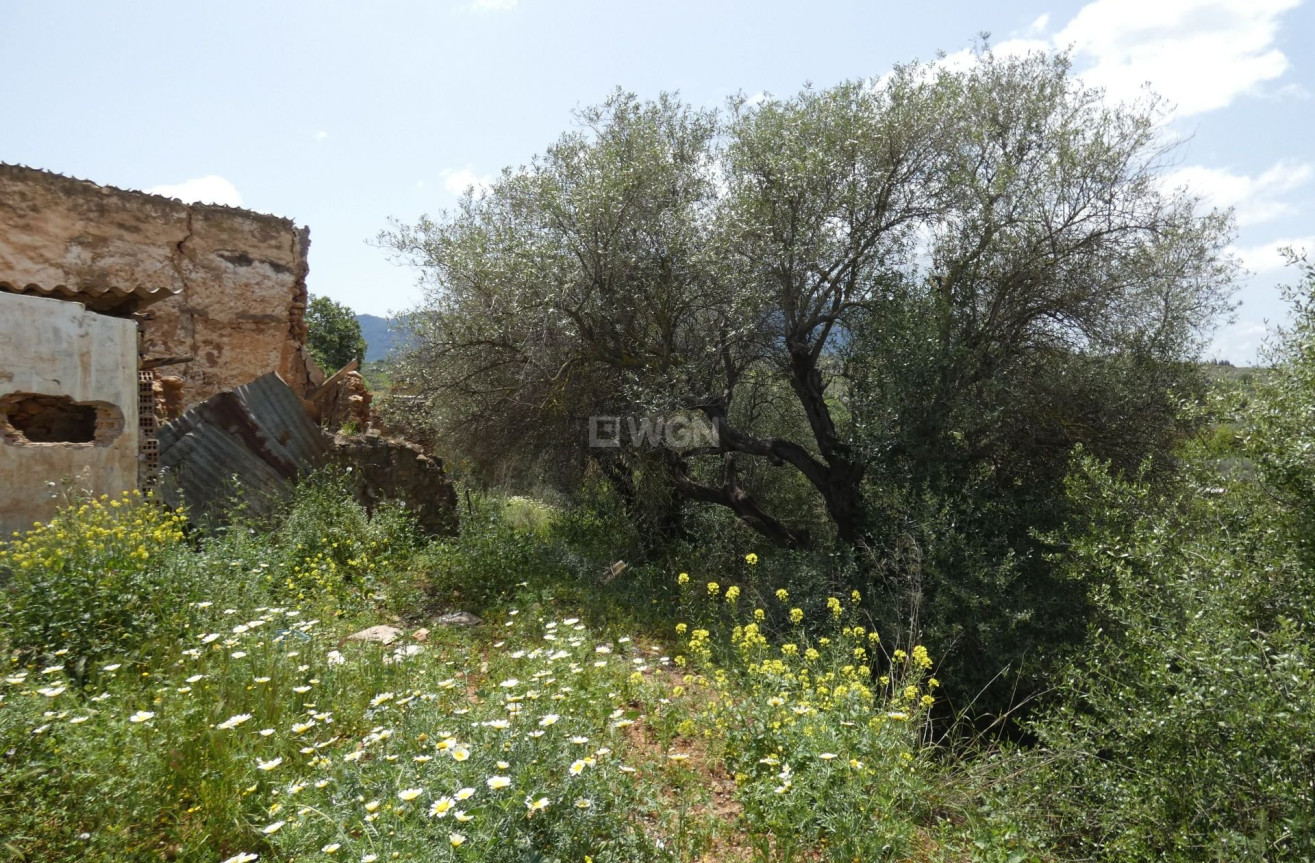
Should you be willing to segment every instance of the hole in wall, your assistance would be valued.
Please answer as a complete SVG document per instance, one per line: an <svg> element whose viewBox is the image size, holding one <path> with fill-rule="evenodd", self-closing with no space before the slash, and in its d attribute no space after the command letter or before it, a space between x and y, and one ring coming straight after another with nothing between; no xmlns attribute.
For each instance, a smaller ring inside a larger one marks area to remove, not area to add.
<svg viewBox="0 0 1315 863"><path fill-rule="evenodd" d="M0 432L6 442L17 445L34 444L107 444L119 435L123 428L123 414L117 407L106 402L75 402L71 397L19 392L0 396Z"/></svg>

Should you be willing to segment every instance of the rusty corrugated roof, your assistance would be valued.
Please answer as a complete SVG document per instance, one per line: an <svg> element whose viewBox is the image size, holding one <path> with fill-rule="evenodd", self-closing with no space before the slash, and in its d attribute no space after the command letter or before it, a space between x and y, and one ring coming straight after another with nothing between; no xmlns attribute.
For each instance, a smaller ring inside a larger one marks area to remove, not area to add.
<svg viewBox="0 0 1315 863"><path fill-rule="evenodd" d="M171 505L186 505L194 517L214 514L228 507L235 496L254 514L262 514L291 487L293 479L322 465L334 441L318 427L294 392L273 372L231 391L222 392L190 408L158 431L163 494Z"/></svg>

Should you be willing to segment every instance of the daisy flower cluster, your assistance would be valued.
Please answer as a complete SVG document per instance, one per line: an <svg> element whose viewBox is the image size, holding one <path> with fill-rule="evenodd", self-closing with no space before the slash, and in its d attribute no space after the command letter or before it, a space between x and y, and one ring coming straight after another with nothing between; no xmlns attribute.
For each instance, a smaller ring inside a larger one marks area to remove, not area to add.
<svg viewBox="0 0 1315 863"><path fill-rule="evenodd" d="M295 607L261 607L248 614L205 604L206 624L165 666L144 670L128 658L96 668L95 692L79 691L61 663L9 672L0 701L4 742L18 741L51 774L57 773L62 752L112 740L122 766L168 779L156 801L183 832L236 823L248 825L238 855L291 859L495 859L493 849L542 847L548 834L557 845L578 845L575 860L615 844L636 859L664 859L650 822L638 816L655 796L641 792L642 753L634 764L630 730L660 705L658 677L670 663L627 638L601 642L576 618L533 620L513 613L480 644L454 637L418 644L402 658L376 645L340 643ZM108 812L104 824L89 824L91 835L113 828Z"/></svg>

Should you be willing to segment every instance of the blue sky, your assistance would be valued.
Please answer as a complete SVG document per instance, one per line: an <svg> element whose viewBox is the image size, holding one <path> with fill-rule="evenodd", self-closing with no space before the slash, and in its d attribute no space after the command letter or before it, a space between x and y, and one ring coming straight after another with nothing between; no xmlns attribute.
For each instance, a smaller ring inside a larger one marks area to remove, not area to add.
<svg viewBox="0 0 1315 863"><path fill-rule="evenodd" d="M957 63L980 32L989 31L998 52L1071 46L1078 72L1116 98L1131 96L1145 80L1179 107L1164 131L1185 140L1166 183L1185 183L1238 215L1235 251L1253 274L1243 283L1237 320L1217 334L1212 354L1239 362L1253 361L1266 327L1286 316L1276 285L1293 279L1276 250L1286 242L1315 251L1315 0L1047 0L880 2L603 2L599 0L466 0L462 2L295 0L211 3L1 0L0 161L32 165L108 184L248 207L290 217L312 230L310 289L367 313L403 311L420 300L415 274L369 243L392 217L407 221L451 207L464 187L528 160L571 125L571 109L599 101L618 85L646 97L675 89L694 104L715 105L734 92L791 94L807 80L819 85L885 73L893 64L947 53Z"/></svg>

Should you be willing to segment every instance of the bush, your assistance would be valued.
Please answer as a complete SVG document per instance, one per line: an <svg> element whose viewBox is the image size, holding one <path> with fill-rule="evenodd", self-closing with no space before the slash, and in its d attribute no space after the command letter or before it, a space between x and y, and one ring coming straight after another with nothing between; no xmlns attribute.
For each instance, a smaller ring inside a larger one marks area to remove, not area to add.
<svg viewBox="0 0 1315 863"><path fill-rule="evenodd" d="M1083 458L1069 481L1070 494L1081 502L1089 520L1069 530L1062 570L1085 586L1097 613L1086 648L1058 679L1061 698L1033 727L1054 760L1042 782L1062 791L1053 802L1070 845L1109 860L1306 860L1315 852L1315 769L1310 742L1315 739L1315 642L1307 622L1315 595L1293 544L1280 532L1272 499L1254 487L1205 474L1170 496L1157 495L1138 482L1113 478L1101 463Z"/></svg>
<svg viewBox="0 0 1315 863"><path fill-rule="evenodd" d="M52 521L0 546L0 572L9 572L0 607L0 621L12 647L24 661L57 660L82 680L90 664L101 658L133 650L157 635L181 632L187 625L189 603L197 598L198 584L169 568L183 535L185 517L134 491L112 499L108 496L73 502L59 511Z"/></svg>
<svg viewBox="0 0 1315 863"><path fill-rule="evenodd" d="M1294 321L1290 328L1281 332L1280 340L1270 351L1277 368L1254 385L1254 397L1247 407L1242 433L1242 450L1255 463L1265 488L1282 504L1278 513L1285 533L1296 542L1307 568L1315 571L1315 421L1315 303L1315 265L1303 259L1293 261L1300 269L1304 282L1285 289L1285 296L1293 307Z"/></svg>
<svg viewBox="0 0 1315 863"><path fill-rule="evenodd" d="M239 608L286 603L321 608L340 616L373 610L381 604L401 602L410 587L409 564L421 541L410 513L398 503L384 502L370 514L353 496L348 474L337 468L325 468L299 481L290 498L270 516L257 521L238 521L200 540L203 553L180 562L202 571L209 584L210 599Z"/></svg>
<svg viewBox="0 0 1315 863"><path fill-rule="evenodd" d="M479 612L506 602L518 591L532 581L541 584L559 582L568 574L553 549L543 538L551 529L552 517L541 507L530 506L518 498L507 500L496 497L466 495L471 507L462 520L458 536L431 544L414 562L415 569L421 571L429 603L447 608Z"/></svg>
<svg viewBox="0 0 1315 863"><path fill-rule="evenodd" d="M1315 856L1315 636L1309 625L1315 606L1311 520L1315 507L1315 476L1310 419L1315 400L1315 268L1303 263L1305 285L1290 292L1298 315L1275 353L1282 365L1234 402L1235 413L1223 418L1232 441L1221 447L1220 431L1208 432L1184 452L1192 471L1169 490L1113 476L1108 464L1080 457L1066 484L1073 512L1084 514L1059 534L1061 573L1083 586L1095 613L1084 652L1074 658L1058 681L1062 698L1034 728L1054 758L1043 780L1059 791L1053 804L1070 845L1111 860L1307 860Z"/></svg>
<svg viewBox="0 0 1315 863"><path fill-rule="evenodd" d="M867 627L860 594L820 596L816 607L785 588L772 589L751 552L742 577L726 583L697 581L684 572L677 577L689 622L675 625L682 651L673 661L686 673L672 693L696 705L676 733L705 738L735 783L746 840L760 860L821 859L842 862L940 858L931 851L940 846L951 860L970 849L975 860L1025 860L1025 843L1018 835L968 813L965 800L932 744L931 713L942 683L933 675L933 659L923 645L886 646L878 632Z"/></svg>

